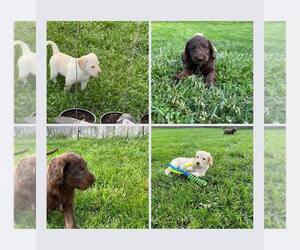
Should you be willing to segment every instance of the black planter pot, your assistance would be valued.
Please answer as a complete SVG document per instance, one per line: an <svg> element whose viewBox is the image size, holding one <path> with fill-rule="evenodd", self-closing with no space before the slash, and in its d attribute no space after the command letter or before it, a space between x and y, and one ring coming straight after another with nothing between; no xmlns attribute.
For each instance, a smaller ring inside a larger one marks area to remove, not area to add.
<svg viewBox="0 0 300 250"><path fill-rule="evenodd" d="M141 123L144 124L149 124L149 114L146 114L142 116L141 119Z"/></svg>
<svg viewBox="0 0 300 250"><path fill-rule="evenodd" d="M57 123L95 123L96 121L96 116L91 112L87 110L80 108L72 108L70 109L64 110L64 111L60 113L59 117L56 120Z"/></svg>
<svg viewBox="0 0 300 250"><path fill-rule="evenodd" d="M105 124L116 124L118 119L124 114L121 112L108 112L104 114L100 117L100 123Z"/></svg>

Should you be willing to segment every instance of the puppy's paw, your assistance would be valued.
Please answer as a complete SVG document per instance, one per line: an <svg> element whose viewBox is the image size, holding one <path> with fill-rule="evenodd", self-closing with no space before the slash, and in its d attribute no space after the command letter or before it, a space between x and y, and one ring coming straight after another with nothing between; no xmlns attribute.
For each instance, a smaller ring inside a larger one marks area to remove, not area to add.
<svg viewBox="0 0 300 250"><path fill-rule="evenodd" d="M197 177L204 177L205 175L205 173L197 172L193 172L192 174Z"/></svg>
<svg viewBox="0 0 300 250"><path fill-rule="evenodd" d="M172 78L173 82L178 83L182 78L180 74L175 74Z"/></svg>
<svg viewBox="0 0 300 250"><path fill-rule="evenodd" d="M71 86L65 86L64 89L64 93L66 94L70 92L71 88Z"/></svg>
<svg viewBox="0 0 300 250"><path fill-rule="evenodd" d="M171 171L171 170L167 168L167 169L164 170L165 175L170 175Z"/></svg>
<svg viewBox="0 0 300 250"><path fill-rule="evenodd" d="M185 169L188 171L191 172L193 169L193 167L189 167Z"/></svg>

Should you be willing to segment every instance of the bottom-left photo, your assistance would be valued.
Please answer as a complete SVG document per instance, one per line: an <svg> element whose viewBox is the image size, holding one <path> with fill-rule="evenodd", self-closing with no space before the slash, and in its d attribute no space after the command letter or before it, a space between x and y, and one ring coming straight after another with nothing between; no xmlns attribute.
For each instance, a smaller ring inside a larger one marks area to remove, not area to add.
<svg viewBox="0 0 300 250"><path fill-rule="evenodd" d="M14 128L14 197L14 228L19 229L34 229L36 226L36 156L35 158L36 150L36 130L34 125L16 125Z"/></svg>
<svg viewBox="0 0 300 250"><path fill-rule="evenodd" d="M148 212L148 126L109 126L105 125L91 126L58 126L54 125L47 128L47 229L71 229L75 228L86 229L123 229L127 228L138 229L149 227Z"/></svg>

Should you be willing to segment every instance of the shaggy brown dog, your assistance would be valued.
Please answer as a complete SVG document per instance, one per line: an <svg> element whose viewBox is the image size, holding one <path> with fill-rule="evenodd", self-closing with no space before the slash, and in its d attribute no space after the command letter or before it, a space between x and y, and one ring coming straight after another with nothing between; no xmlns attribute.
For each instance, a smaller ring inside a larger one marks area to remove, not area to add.
<svg viewBox="0 0 300 250"><path fill-rule="evenodd" d="M36 206L36 157L28 157L19 161L15 169L14 176L14 207L15 211L23 211L27 210L30 211L35 212Z"/></svg>
<svg viewBox="0 0 300 250"><path fill-rule="evenodd" d="M214 47L213 47L212 43L201 34L197 34L189 40L186 44L185 49L182 55L183 68L182 72L178 73L174 76L175 80L180 80L186 77L193 75L202 75L207 86L212 86L215 82L215 76L216 72L215 67L215 59L216 59Z"/></svg>
<svg viewBox="0 0 300 250"><path fill-rule="evenodd" d="M233 135L236 131L237 133L237 129L235 128L227 128L225 129L224 130L224 134L231 135Z"/></svg>
<svg viewBox="0 0 300 250"><path fill-rule="evenodd" d="M95 181L94 175L88 170L86 162L77 154L73 153L65 153L61 155L52 159L50 163L48 168L47 185L47 212L58 209L63 213L64 217L64 224L66 229L76 228L76 225L74 215L73 201L74 199L74 192L75 188L82 190L84 190L91 186Z"/></svg>
<svg viewBox="0 0 300 250"><path fill-rule="evenodd" d="M14 206L15 214L17 210L18 211L30 211L35 212L36 208L36 156L31 156L22 159L19 161L14 171ZM15 152L14 155L18 155L23 153L29 150L28 148L24 148ZM55 148L47 152L47 156L57 151L59 148Z"/></svg>

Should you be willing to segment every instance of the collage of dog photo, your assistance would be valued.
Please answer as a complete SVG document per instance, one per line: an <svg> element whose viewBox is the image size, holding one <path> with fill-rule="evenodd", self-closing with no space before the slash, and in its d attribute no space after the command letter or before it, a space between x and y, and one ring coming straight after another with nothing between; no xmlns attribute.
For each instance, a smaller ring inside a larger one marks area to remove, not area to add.
<svg viewBox="0 0 300 250"><path fill-rule="evenodd" d="M128 21L48 21L45 47L46 59L46 79L47 95L45 99L47 106L47 162L46 191L47 229L249 229L253 228L253 22L212 22L196 21L192 22ZM37 64L35 50L35 22L15 22L15 155L14 184L15 228L35 228L36 198L35 117L35 81Z"/></svg>

